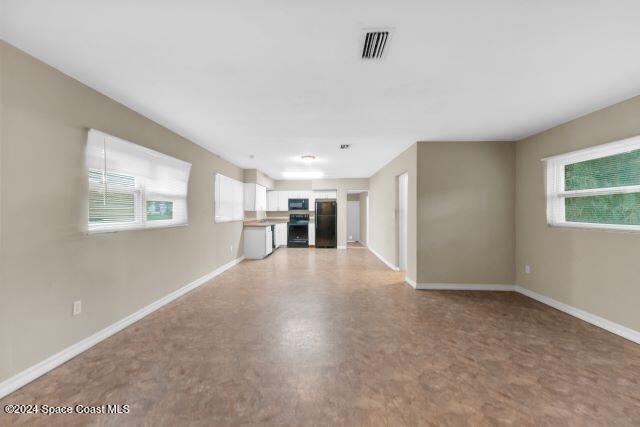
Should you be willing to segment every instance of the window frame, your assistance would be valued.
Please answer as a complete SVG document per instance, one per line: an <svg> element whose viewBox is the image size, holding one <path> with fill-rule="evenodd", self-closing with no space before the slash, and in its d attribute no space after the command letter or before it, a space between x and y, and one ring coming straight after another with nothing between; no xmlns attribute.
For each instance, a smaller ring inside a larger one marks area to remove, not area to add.
<svg viewBox="0 0 640 427"><path fill-rule="evenodd" d="M86 165L87 180L92 170L99 173L115 173L132 177L135 183L133 191L134 201L134 221L128 222L92 223L88 214L87 223L87 235L138 230L145 230L188 226L188 191L191 163L176 158L129 141L114 136L95 129L89 129L88 139L92 134L102 138L108 138L134 146L141 153L139 158L143 158L145 154L158 157L167 158L172 162L188 165L186 185L186 192L184 196L160 192L156 190L149 190L146 176L140 176L134 172L111 172L106 169L106 162L104 168L100 169ZM164 200L173 202L174 209L177 203L183 203L184 215L184 220L176 219L174 210L174 218L165 220L147 220L147 202L150 196L154 196L149 200ZM87 197L87 210L90 209L90 202ZM88 192L92 191L89 183Z"/></svg>
<svg viewBox="0 0 640 427"><path fill-rule="evenodd" d="M586 161L615 155L640 150L640 135L630 138L575 151L542 159L545 165L545 185L547 224L552 227L571 228L616 231L640 232L640 225L610 224L566 221L565 198L623 194L640 193L640 185L635 185L577 190L565 190L565 166Z"/></svg>

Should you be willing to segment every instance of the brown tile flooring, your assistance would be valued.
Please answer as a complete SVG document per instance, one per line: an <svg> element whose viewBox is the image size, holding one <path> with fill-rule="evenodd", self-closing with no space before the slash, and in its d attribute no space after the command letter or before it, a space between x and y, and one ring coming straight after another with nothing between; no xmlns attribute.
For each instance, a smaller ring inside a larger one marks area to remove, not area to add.
<svg viewBox="0 0 640 427"><path fill-rule="evenodd" d="M355 248L359 249L363 248L361 249L367 248L359 242L348 242L347 245L348 249Z"/></svg>
<svg viewBox="0 0 640 427"><path fill-rule="evenodd" d="M147 425L501 425L637 425L640 421L640 346L515 293L414 291L402 282L402 275L389 270L368 251L281 249L264 261L247 261L107 340L1 401L52 405L121 403L132 405L130 415L108 416L0 417L0 423Z"/></svg>

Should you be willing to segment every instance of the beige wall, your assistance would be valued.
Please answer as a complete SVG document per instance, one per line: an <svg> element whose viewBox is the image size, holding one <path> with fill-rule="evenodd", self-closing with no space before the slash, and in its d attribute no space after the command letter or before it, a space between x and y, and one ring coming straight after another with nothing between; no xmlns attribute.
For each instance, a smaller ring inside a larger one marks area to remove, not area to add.
<svg viewBox="0 0 640 427"><path fill-rule="evenodd" d="M418 166L417 215L417 275L419 283L492 284L515 284L514 263L515 239L514 210L515 198L515 144L510 142L419 142L417 149Z"/></svg>
<svg viewBox="0 0 640 427"><path fill-rule="evenodd" d="M255 183L263 186L270 190L275 188L275 183L273 179L264 173L259 170L255 169L245 169L243 173L244 177L244 181L242 182L249 183Z"/></svg>
<svg viewBox="0 0 640 427"><path fill-rule="evenodd" d="M403 173L408 173L408 200L407 273L408 277L415 281L417 276L417 250L416 246L417 214L417 143L413 145L382 168L369 178L369 206L370 210L369 219L369 247L392 264L398 265L397 252L396 207L397 189L396 178Z"/></svg>
<svg viewBox="0 0 640 427"><path fill-rule="evenodd" d="M3 213L5 209L4 204L4 175L3 171L4 157L3 159L5 129L4 124L4 93L4 81L5 67L4 62L3 47L0 43L0 295L5 296L0 298L0 383L4 378L9 377L11 371L10 364L11 357L8 342L9 319L8 314L8 306L9 302L8 293L8 288L6 285L6 277L4 265L4 261L2 256L4 244L4 228Z"/></svg>
<svg viewBox="0 0 640 427"><path fill-rule="evenodd" d="M553 228L547 227L542 158L633 136L640 134L640 96L585 116L526 139L517 143L516 157L517 185L516 224L516 260L517 282L520 286L634 329L640 331L640 311L637 306L640 299L640 277L638 265L640 250L640 233ZM531 264L532 274L524 274L524 264Z"/></svg>
<svg viewBox="0 0 640 427"><path fill-rule="evenodd" d="M0 381L69 346L242 255L242 222L214 224L213 176L216 171L241 181L243 177L242 170L166 129L8 45L0 42L1 74L1 143L0 184L1 188L0 231L2 235L0 250L3 326L0 344ZM82 233L87 221L87 178L83 159L87 128L95 128L192 163L189 185L189 226L173 228L87 235ZM71 309L73 300L82 300L83 310L81 315L72 318ZM4 331L7 319L11 319L11 327Z"/></svg>
<svg viewBox="0 0 640 427"><path fill-rule="evenodd" d="M274 185L276 190L289 191L301 191L312 190L313 186L311 180L275 180Z"/></svg>

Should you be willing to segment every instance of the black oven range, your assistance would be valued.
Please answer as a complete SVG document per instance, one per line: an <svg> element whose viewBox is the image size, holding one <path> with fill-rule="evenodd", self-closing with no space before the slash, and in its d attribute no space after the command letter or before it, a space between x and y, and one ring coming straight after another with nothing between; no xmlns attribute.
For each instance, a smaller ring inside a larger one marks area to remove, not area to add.
<svg viewBox="0 0 640 427"><path fill-rule="evenodd" d="M290 214L288 225L287 247L309 247L308 236L309 214Z"/></svg>

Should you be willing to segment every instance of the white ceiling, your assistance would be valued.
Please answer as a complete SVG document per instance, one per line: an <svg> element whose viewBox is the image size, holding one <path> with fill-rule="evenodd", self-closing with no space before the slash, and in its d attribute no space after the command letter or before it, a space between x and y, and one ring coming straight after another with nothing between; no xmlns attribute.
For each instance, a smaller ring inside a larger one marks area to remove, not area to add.
<svg viewBox="0 0 640 427"><path fill-rule="evenodd" d="M288 170L322 170L327 177L367 177L417 140L515 140L640 93L640 1L538 0L387 0L267 0L169 1L77 0L1 0L1 38L182 135L245 168L257 168L278 179ZM386 58L377 63L360 60L362 27L394 27ZM312 166L302 165L298 156L310 153L319 158ZM345 152L337 149L340 143L352 143L352 149Z"/></svg>

